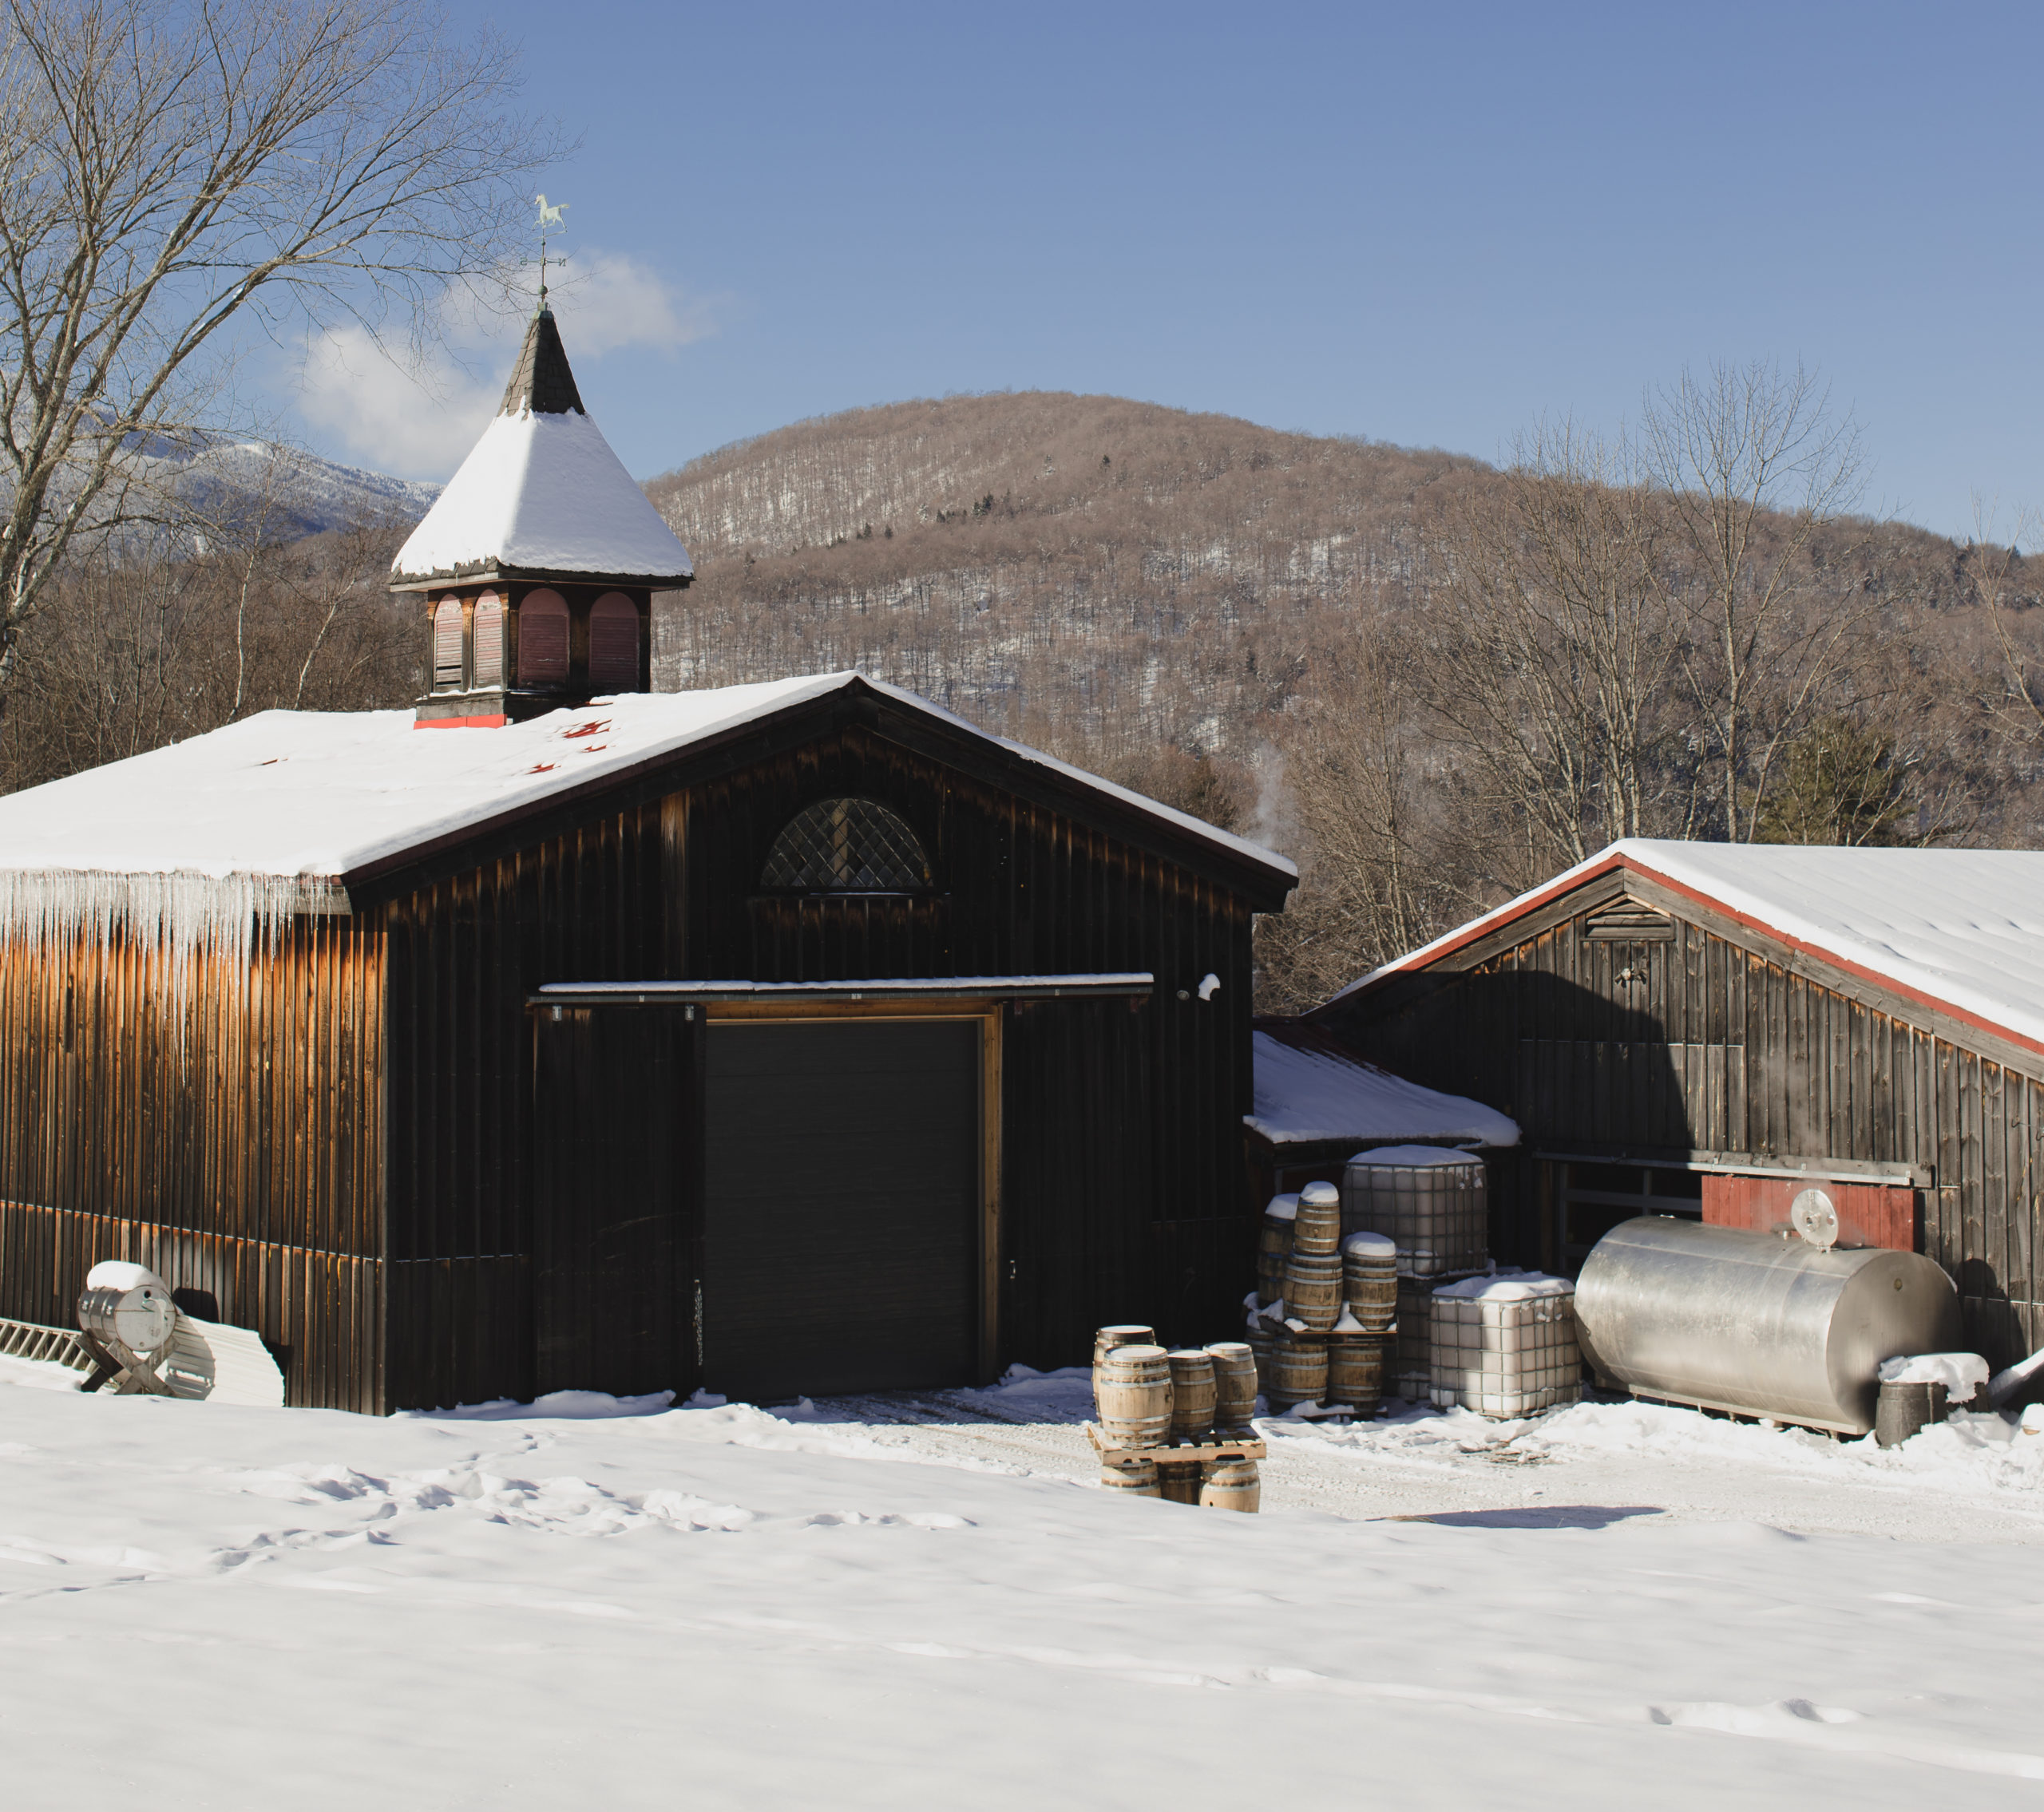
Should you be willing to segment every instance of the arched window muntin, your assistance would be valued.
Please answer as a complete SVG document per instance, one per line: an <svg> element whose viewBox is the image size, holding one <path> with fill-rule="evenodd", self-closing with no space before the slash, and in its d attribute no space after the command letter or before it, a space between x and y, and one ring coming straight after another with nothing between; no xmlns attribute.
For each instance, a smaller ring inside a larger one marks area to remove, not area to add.
<svg viewBox="0 0 2044 1812"><path fill-rule="evenodd" d="M760 874L759 884L763 891L810 895L927 894L933 890L933 873L923 841L901 813L877 799L859 795L843 795L816 800L794 815L775 837Z"/></svg>

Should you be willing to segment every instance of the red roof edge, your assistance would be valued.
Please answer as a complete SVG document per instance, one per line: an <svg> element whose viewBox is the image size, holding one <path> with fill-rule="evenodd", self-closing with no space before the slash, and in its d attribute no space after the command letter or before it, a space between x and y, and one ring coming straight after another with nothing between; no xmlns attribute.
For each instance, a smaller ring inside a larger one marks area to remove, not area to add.
<svg viewBox="0 0 2044 1812"><path fill-rule="evenodd" d="M2032 1053L2044 1055L2044 1042L2017 1031L1986 1016L1789 933L1688 883L1680 881L1631 857L1615 853L1594 866L1570 873L1521 898L1512 908L1479 918L1441 941L1388 963L1363 983L1311 1011L1316 1015L1340 1000L1359 999L1396 975L1424 971L1446 957L1515 923L1547 904L1616 869L1643 876L1675 894L1815 960Z"/></svg>

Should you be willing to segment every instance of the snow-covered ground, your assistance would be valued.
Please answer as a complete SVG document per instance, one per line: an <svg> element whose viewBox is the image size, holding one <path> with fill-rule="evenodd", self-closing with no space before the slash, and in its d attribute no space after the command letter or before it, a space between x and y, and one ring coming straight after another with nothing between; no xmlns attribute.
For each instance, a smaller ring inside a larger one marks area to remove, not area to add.
<svg viewBox="0 0 2044 1812"><path fill-rule="evenodd" d="M1515 1425L1415 1413L1348 1431L1272 1421L1264 1513L1252 1517L1108 1496L1091 1487L1081 1375L1022 1376L996 1390L820 1403L791 1414L583 1397L390 1420L70 1394L69 1373L0 1359L0 1780L10 1806L145 1791L165 1806L1136 1806L1252 1800L1312 1807L1357 1804L2002 1806L2044 1802L2044 1728L2034 1691L2044 1624L2044 1442L1998 1417L1967 1417L1891 1453L1629 1404L1590 1404Z"/></svg>

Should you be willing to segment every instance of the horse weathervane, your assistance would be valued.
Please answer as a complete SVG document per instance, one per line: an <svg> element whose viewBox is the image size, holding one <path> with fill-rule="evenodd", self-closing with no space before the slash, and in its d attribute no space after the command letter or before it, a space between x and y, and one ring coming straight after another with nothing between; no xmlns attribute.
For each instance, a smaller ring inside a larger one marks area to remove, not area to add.
<svg viewBox="0 0 2044 1812"><path fill-rule="evenodd" d="M542 311L545 310L548 292L545 279L548 259L547 238L549 230L565 231L564 213L569 204L549 204L543 192L533 198L539 211L537 225L541 238L539 304ZM554 263L564 264L568 259L564 254Z"/></svg>

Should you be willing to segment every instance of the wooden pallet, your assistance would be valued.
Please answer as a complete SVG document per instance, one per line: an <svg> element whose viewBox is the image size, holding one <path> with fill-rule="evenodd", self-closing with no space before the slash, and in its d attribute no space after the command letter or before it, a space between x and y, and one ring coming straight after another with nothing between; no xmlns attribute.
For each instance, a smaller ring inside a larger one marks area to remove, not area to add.
<svg viewBox="0 0 2044 1812"><path fill-rule="evenodd" d="M1200 1443L1186 1443L1139 1448L1123 1447L1109 1442L1095 1423L1084 1423L1085 1430L1103 1465L1114 1466L1146 1458L1165 1465L1264 1459L1268 1450L1263 1439L1253 1434Z"/></svg>

